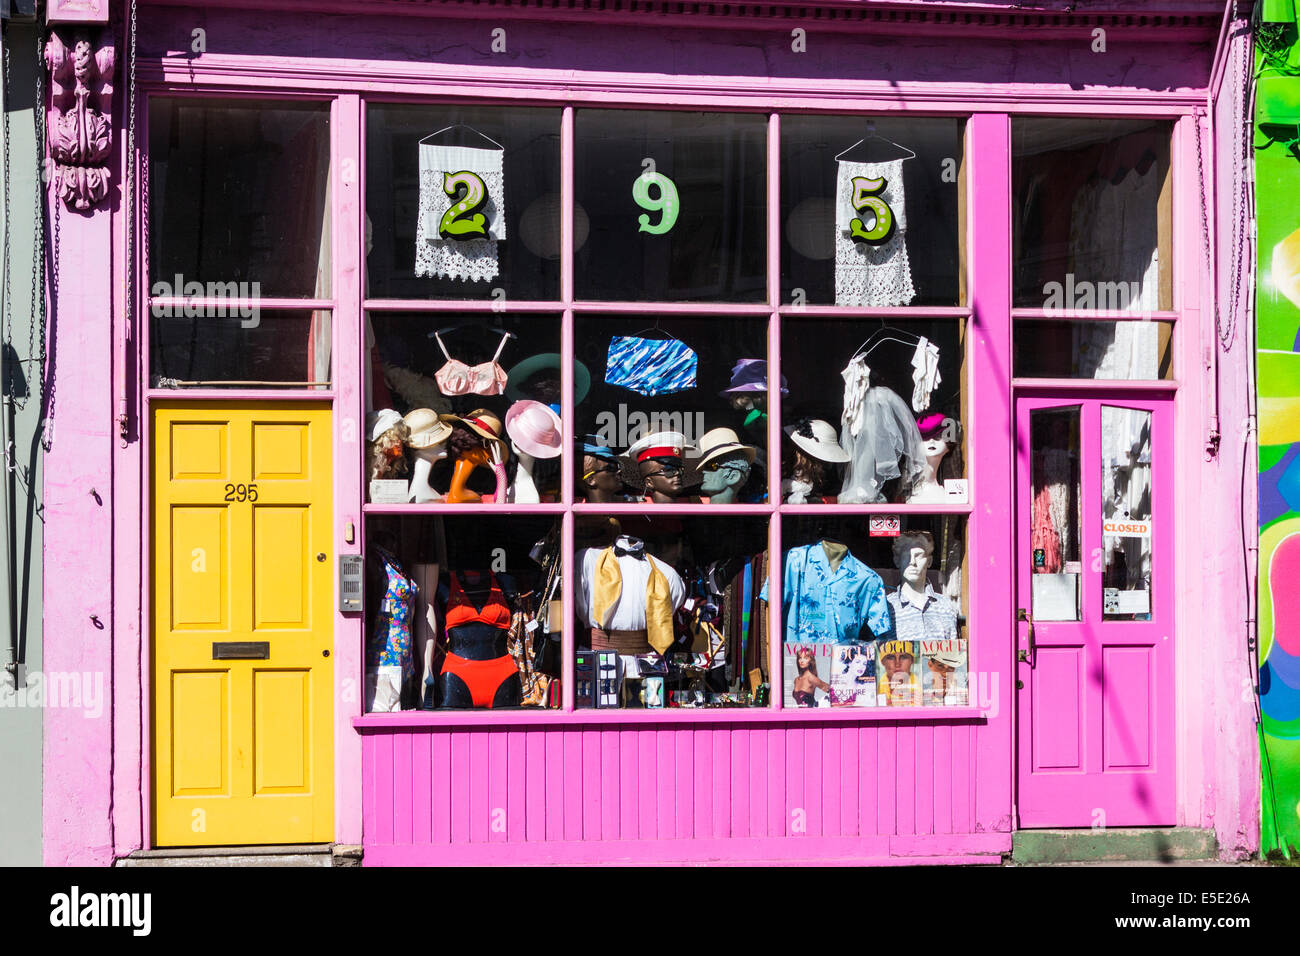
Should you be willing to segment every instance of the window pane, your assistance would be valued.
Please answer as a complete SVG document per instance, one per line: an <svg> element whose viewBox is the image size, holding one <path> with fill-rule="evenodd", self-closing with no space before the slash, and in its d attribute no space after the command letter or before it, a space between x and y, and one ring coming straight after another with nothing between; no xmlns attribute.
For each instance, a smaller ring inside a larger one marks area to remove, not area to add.
<svg viewBox="0 0 1300 956"><path fill-rule="evenodd" d="M575 119L575 219L589 222L588 239L576 243L575 284L579 299L757 302L765 300L766 248L766 116L746 114L578 110Z"/></svg>
<svg viewBox="0 0 1300 956"><path fill-rule="evenodd" d="M191 283L203 284L205 295L209 283L244 283L241 295L322 298L330 296L329 163L329 107L318 103L253 103L248 100L150 99L149 199L151 278L153 295L191 295Z"/></svg>
<svg viewBox="0 0 1300 956"><path fill-rule="evenodd" d="M1143 410L1105 406L1101 408L1102 445L1102 484L1105 564L1103 588L1103 613L1106 620L1149 619L1152 611L1152 523L1151 412Z"/></svg>
<svg viewBox="0 0 1300 956"><path fill-rule="evenodd" d="M508 300L553 300L559 298L560 212L560 109L372 104L367 107L366 213L367 221L367 297L382 298L488 299L500 288ZM457 201L483 201L457 216L451 206ZM580 234L586 227L578 215L574 227Z"/></svg>
<svg viewBox="0 0 1300 956"><path fill-rule="evenodd" d="M625 708L764 706L767 701L768 622L758 595L768 573L767 556L768 523L766 518L659 518L624 516L616 518L581 515L575 520L576 707Z"/></svg>
<svg viewBox="0 0 1300 956"><path fill-rule="evenodd" d="M1099 379L1168 380L1173 378L1171 339L1173 326L1170 322L1085 320L1069 321L1026 319L1015 321L1013 367L1015 377Z"/></svg>
<svg viewBox="0 0 1300 956"><path fill-rule="evenodd" d="M368 422L366 463L371 503L554 503L560 499L560 425L561 377L559 317L554 315L372 312L367 315L366 341L371 342L365 387Z"/></svg>
<svg viewBox="0 0 1300 956"><path fill-rule="evenodd" d="M316 383L317 387L328 387L331 381L332 315L328 310L308 311L269 311L216 307L183 306L167 307L156 305L152 308L150 340L152 385L156 388L196 386L255 386L259 384Z"/></svg>
<svg viewBox="0 0 1300 956"><path fill-rule="evenodd" d="M397 517L373 515L367 517L366 656L365 710L371 712L423 709L558 708L560 664L560 521L535 517Z"/></svg>
<svg viewBox="0 0 1300 956"><path fill-rule="evenodd" d="M1080 459L1080 406L1071 407L1033 409L1030 414L1032 468L1032 496L1030 539L1032 579L1032 614L1037 620L1080 621L1080 589L1082 576L1080 528L1081 524Z"/></svg>
<svg viewBox="0 0 1300 956"><path fill-rule="evenodd" d="M1169 172L1170 124L1164 121L1057 118L1017 118L1012 121L1014 212L1014 285L1016 306L1068 311L1114 308L1145 312L1172 308L1172 197Z"/></svg>
<svg viewBox="0 0 1300 956"><path fill-rule="evenodd" d="M781 210L782 302L870 306L923 305L956 305L960 299L961 174L963 159L961 118L875 118L840 116L790 115L781 117ZM873 195L881 197L888 206L893 229L872 230L876 215L866 200ZM855 192L855 178L863 180L887 180L877 191ZM855 240L851 223L856 219L870 239Z"/></svg>
<svg viewBox="0 0 1300 956"><path fill-rule="evenodd" d="M686 317L673 315L656 319L644 316L580 316L574 321L578 382L590 380L590 390L575 408L577 497L594 502L651 501L658 503L759 503L767 501L766 318Z"/></svg>
<svg viewBox="0 0 1300 956"><path fill-rule="evenodd" d="M782 325L782 372L789 390L782 398L782 500L791 504L908 502L912 503L967 503L964 464L965 457L963 368L964 344L962 324L957 320L909 321L886 327L878 320L787 318Z"/></svg>
<svg viewBox="0 0 1300 956"><path fill-rule="evenodd" d="M834 519L788 518L784 520L783 611L783 679L785 707L965 706L969 704L969 641L963 608L966 603L963 579L965 519L955 516L913 517L891 523L879 516Z"/></svg>

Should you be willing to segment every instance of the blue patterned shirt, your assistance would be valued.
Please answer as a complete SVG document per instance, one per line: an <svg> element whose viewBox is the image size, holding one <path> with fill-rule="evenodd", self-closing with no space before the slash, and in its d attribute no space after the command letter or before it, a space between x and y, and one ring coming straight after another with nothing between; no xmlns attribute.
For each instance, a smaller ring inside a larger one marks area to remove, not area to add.
<svg viewBox="0 0 1300 956"><path fill-rule="evenodd" d="M879 575L848 552L833 571L821 543L789 549L785 556L783 598L786 643L839 643L859 640L860 629L864 623L877 638L891 633L890 617L883 582ZM768 599L766 583L759 598Z"/></svg>

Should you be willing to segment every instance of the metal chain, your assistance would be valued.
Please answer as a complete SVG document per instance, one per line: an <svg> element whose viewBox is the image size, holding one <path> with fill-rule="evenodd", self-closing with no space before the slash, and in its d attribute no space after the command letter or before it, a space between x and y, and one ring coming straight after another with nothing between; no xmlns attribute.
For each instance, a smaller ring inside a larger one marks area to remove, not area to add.
<svg viewBox="0 0 1300 956"><path fill-rule="evenodd" d="M50 280L50 297L56 308L54 314L58 314L57 306L59 301L60 287L60 274L59 263L60 249L61 209L62 205L56 194L52 202L53 216L53 239L51 255ZM48 378L46 413L43 424L41 443L47 454L52 448L57 385L57 371L51 368Z"/></svg>
<svg viewBox="0 0 1300 956"><path fill-rule="evenodd" d="M6 346L10 345L13 307L11 285L11 237L12 227L11 186L11 157L10 98L11 94L10 47L6 28L4 40L0 44L3 48L3 215L3 249L1 254L3 273L2 285L0 289L0 341ZM4 381L2 387L7 394L9 383ZM16 396L5 394L12 401Z"/></svg>
<svg viewBox="0 0 1300 956"><path fill-rule="evenodd" d="M39 385L39 394L43 399L47 350L47 322L44 281L45 229L44 201L47 164L45 145L44 31L40 27L40 3L36 7L37 16L36 39L36 85L34 103L34 135L37 176L36 187L33 191L33 240L31 294L33 320L29 328L29 357L34 357L33 374ZM39 353L35 342L39 332Z"/></svg>
<svg viewBox="0 0 1300 956"><path fill-rule="evenodd" d="M130 0L130 15L128 51L129 73L127 89L128 113L125 202L126 212L126 239L125 260L126 264L124 342L134 341L137 296L139 292L135 264L136 186L136 64L137 0ZM127 430L126 410L122 408L119 431L125 445ZM123 375L131 363L123 361ZM121 385L124 396L128 391L124 381Z"/></svg>

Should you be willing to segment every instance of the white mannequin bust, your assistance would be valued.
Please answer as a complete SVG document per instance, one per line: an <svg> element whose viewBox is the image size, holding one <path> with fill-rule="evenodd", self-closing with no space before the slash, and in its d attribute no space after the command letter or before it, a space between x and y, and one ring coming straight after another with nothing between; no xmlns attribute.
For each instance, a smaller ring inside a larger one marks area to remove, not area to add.
<svg viewBox="0 0 1300 956"><path fill-rule="evenodd" d="M908 503L933 503L947 501L949 496L937 477L939 468L944 458L949 454L950 446L942 437L923 438L922 445L926 460L926 470L922 481L913 489L908 498Z"/></svg>
<svg viewBox="0 0 1300 956"><path fill-rule="evenodd" d="M540 502L540 496L537 490L533 474L536 458L521 450L516 442L512 441L511 447L516 459L517 468L514 480L507 494L507 501L511 503L526 504L535 504Z"/></svg>
<svg viewBox="0 0 1300 956"><path fill-rule="evenodd" d="M442 502L444 497L434 490L429 481L433 465L438 461L447 457L445 442L417 449L410 449L414 461L408 495L408 501L418 503Z"/></svg>

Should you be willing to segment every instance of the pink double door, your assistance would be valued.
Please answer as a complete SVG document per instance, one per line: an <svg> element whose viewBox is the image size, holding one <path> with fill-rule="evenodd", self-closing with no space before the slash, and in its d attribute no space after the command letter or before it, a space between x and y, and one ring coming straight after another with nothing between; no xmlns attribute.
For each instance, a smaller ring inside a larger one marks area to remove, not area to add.
<svg viewBox="0 0 1300 956"><path fill-rule="evenodd" d="M1017 640L1018 814L1020 827L1100 827L1172 825L1175 821L1174 732L1175 707L1174 664L1175 649L1172 401L1131 393L1091 392L1047 397L1021 396L1016 400L1017 522Z"/></svg>

